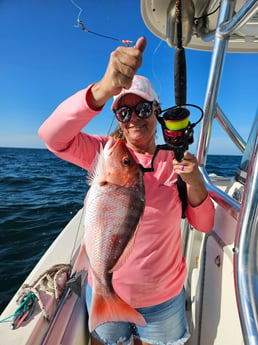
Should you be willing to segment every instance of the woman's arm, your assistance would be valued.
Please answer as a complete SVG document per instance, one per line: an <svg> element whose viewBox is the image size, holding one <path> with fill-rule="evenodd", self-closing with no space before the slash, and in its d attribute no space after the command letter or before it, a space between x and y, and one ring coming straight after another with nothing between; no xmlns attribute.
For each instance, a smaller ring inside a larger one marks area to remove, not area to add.
<svg viewBox="0 0 258 345"><path fill-rule="evenodd" d="M48 148L58 156L75 164L88 168L88 164L92 159L93 154L95 154L99 147L99 141L104 140L97 136L90 136L81 131L94 116L99 113L108 99L117 94L124 88L128 89L131 85L133 77L140 66L142 62L142 54L146 45L146 39L142 37L137 40L135 47L119 47L111 53L109 63L102 79L85 90L81 90L60 104L50 117L43 123L39 130L39 135L46 144Z"/></svg>
<svg viewBox="0 0 258 345"><path fill-rule="evenodd" d="M106 140L106 137L92 136L80 131L86 126L89 121L99 113L101 109L95 110L90 107L87 101L87 96L90 91L92 86L78 92L61 103L55 110L47 120L43 123L38 132L40 137L45 143L49 150L51 151L59 157L84 168L89 169L99 148L100 143L104 144Z"/></svg>
<svg viewBox="0 0 258 345"><path fill-rule="evenodd" d="M193 226L198 230L204 232L208 232L212 229L214 222L215 209L206 189L205 185L198 167L197 159L190 153L185 151L183 162L179 162L174 159L173 161L174 167L175 172L183 179L187 186L187 195L188 205L185 214L188 219L189 223Z"/></svg>
<svg viewBox="0 0 258 345"><path fill-rule="evenodd" d="M86 126L89 121L101 111L101 109L95 110L90 108L86 100L86 95L91 90L92 85L85 89L80 91L63 101L46 120L39 129L38 133L41 138L46 144L50 148L55 151L62 151L66 149L70 144L76 135Z"/></svg>

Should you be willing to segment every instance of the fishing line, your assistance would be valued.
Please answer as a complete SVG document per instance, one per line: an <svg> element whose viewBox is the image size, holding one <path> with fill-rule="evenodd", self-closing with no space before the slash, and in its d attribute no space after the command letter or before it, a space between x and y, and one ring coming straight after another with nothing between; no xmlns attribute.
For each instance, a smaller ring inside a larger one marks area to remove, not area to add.
<svg viewBox="0 0 258 345"><path fill-rule="evenodd" d="M88 29L83 22L81 18L81 17L83 10L81 6L74 0L70 0L73 6L77 8L78 12L77 19L77 24L74 26L77 28L81 28L84 32L92 34L99 37L116 41L121 43L127 46L130 46L130 44L134 44L134 41L122 39L115 37L99 33ZM77 241L83 217L84 211L84 207L83 207L81 216L80 217L79 222L75 236L75 238L70 256L70 264L75 251L75 246ZM109 128L108 133L109 135L114 121L114 116L113 119Z"/></svg>
<svg viewBox="0 0 258 345"><path fill-rule="evenodd" d="M134 45L134 41L122 39L115 37L103 34L90 30L86 27L81 18L81 13L82 15L83 10L75 0L70 0L73 5L78 9L77 24L75 27L81 27L81 29L85 32L90 33L94 35L99 37L116 41L121 43L127 46L130 46L130 44ZM114 119L116 117L113 117L113 118L108 131L108 136L110 133L111 129L113 125Z"/></svg>
<svg viewBox="0 0 258 345"><path fill-rule="evenodd" d="M111 123L107 132L107 135L110 135L111 130L114 122L115 116L114 114L111 122Z"/></svg>
<svg viewBox="0 0 258 345"><path fill-rule="evenodd" d="M127 46L131 45L129 44L134 44L134 42L130 40L120 39L119 38L108 35L103 34L87 29L81 18L81 13L82 15L83 10L74 0L70 0L71 2L79 11L77 18L77 25L74 27L81 27L81 29L85 32L90 33L99 37L103 38L117 41Z"/></svg>
<svg viewBox="0 0 258 345"><path fill-rule="evenodd" d="M74 0L70 0L71 2L79 11L77 19L77 25L75 25L75 27L79 27L79 23L78 23L80 19L81 14L83 10L82 9Z"/></svg>
<svg viewBox="0 0 258 345"><path fill-rule="evenodd" d="M80 217L76 232L73 244L73 247L70 255L70 259L69 262L72 267L72 260L75 252L75 248L79 234L79 231L81 227L84 213L85 208L84 204L83 206Z"/></svg>
<svg viewBox="0 0 258 345"><path fill-rule="evenodd" d="M160 77L159 79L156 73L155 74L154 59L157 56L155 56L157 52L161 46L161 45L163 42L163 41L161 38L159 42L157 45L154 49L152 55L152 74L154 78L157 82L159 85L160 92L162 89L162 85L160 81Z"/></svg>

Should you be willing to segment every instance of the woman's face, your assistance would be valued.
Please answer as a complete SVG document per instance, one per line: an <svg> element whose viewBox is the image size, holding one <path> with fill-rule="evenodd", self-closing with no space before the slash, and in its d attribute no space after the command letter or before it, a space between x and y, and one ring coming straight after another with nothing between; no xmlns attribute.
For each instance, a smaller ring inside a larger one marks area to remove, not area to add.
<svg viewBox="0 0 258 345"><path fill-rule="evenodd" d="M155 137L157 120L154 111L154 105L153 107L152 114L149 118L143 119L139 118L133 111L130 121L126 123L119 123L120 127L122 130L125 138L128 145L135 149L146 151L151 151L155 150ZM146 101L138 95L131 94L127 94L122 97L119 103L119 107L125 106L134 106L137 104Z"/></svg>

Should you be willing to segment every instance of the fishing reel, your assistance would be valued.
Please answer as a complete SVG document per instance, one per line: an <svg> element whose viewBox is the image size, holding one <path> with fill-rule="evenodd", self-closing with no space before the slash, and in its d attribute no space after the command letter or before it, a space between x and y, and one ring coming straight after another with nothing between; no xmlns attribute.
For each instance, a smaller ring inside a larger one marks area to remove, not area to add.
<svg viewBox="0 0 258 345"><path fill-rule="evenodd" d="M193 143L193 128L203 119L203 111L199 106L192 104L187 104L186 99L186 60L182 37L183 37L182 26L182 9L185 14L188 9L187 5L182 6L181 0L171 2L176 17L175 24L176 22L175 30L176 40L174 66L174 80L175 106L166 109L162 111L159 109L155 110L155 114L158 121L161 124L165 145L157 145L153 157L151 164L151 168L144 168L144 171L154 171L154 160L160 150L170 150L174 152L175 159L180 162L184 157L184 152L189 149L189 145ZM189 122L190 111L186 107L191 107L200 111L201 115L198 121L194 123Z"/></svg>
<svg viewBox="0 0 258 345"><path fill-rule="evenodd" d="M202 120L203 116L203 110L198 106L191 104L184 104L182 105L177 105L159 112L157 115L158 122L161 124L164 140L167 143L164 145L159 145L159 149L168 150L173 150L174 154L177 161L182 161L184 156L184 152L189 149L189 145L193 143L194 139L193 140L194 127ZM190 111L185 107L192 107L197 109L201 112L201 116L197 122L193 123L189 122ZM163 114L163 116L160 115Z"/></svg>

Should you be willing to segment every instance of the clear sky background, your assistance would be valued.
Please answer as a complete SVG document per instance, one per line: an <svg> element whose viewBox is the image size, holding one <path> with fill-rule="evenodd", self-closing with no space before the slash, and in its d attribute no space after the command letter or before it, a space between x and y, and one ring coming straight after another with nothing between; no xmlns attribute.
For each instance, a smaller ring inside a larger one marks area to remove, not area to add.
<svg viewBox="0 0 258 345"><path fill-rule="evenodd" d="M110 53L121 43L98 37L75 27L77 23L78 9L68 0L0 0L0 45L1 49L0 60L0 147L27 147L44 148L44 144L37 135L38 128L60 102L75 92L100 79L104 73ZM153 35L146 27L140 15L140 0L77 0L83 10L81 18L88 29L105 35L136 41L139 36L147 37L147 47L144 53L143 64L138 73L147 76L153 83L160 98L163 109L174 105L173 64L175 50ZM227 55L218 99L221 107L246 141L257 110L258 101L258 54L240 54L232 53ZM210 65L211 53L194 51L186 49L187 69L187 102L203 107ZM217 124L213 129L213 139L209 150L210 154L241 154L230 142ZM112 123L113 115L110 110L111 102L108 102L103 112L88 125L87 131L92 134L107 134ZM197 127L195 131L195 143L199 131ZM195 153L196 143L189 150ZM158 131L158 141L163 137Z"/></svg>

